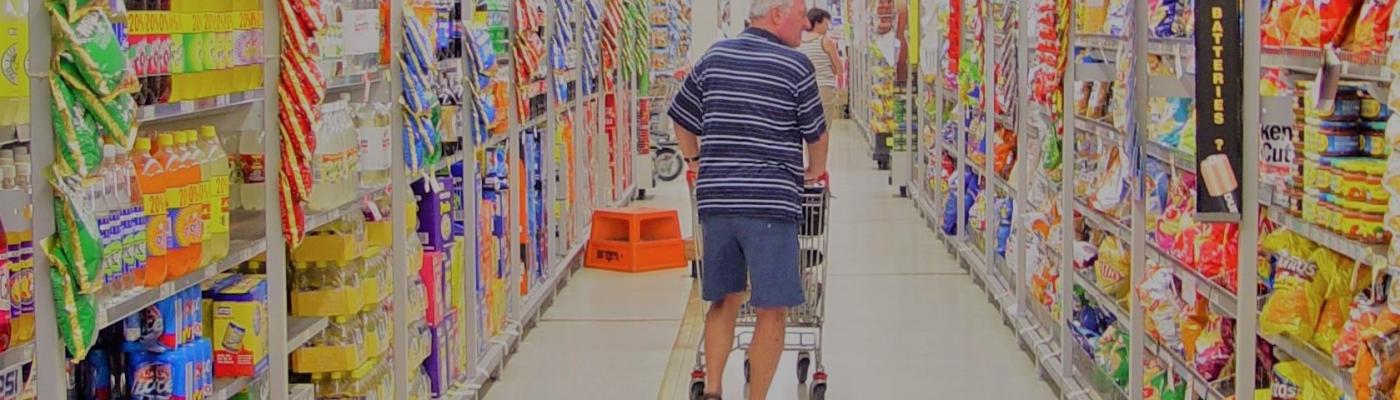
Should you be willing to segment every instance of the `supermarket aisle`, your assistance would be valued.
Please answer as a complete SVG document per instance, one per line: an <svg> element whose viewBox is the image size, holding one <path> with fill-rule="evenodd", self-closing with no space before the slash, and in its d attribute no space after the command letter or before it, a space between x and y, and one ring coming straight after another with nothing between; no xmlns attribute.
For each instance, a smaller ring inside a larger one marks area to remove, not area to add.
<svg viewBox="0 0 1400 400"><path fill-rule="evenodd" d="M1052 395L984 295L936 241L908 199L895 198L884 174L873 170L865 141L845 122L836 131L830 163L837 199L833 200L826 361L830 377L829 399L995 398L1050 399ZM494 399L651 399L663 384L671 385L663 398L683 399L691 358L685 358L682 376L667 376L667 363L685 312L692 284L682 271L631 276L586 270L575 278L508 366L487 397ZM792 357L787 357L770 397L776 400L805 398L805 390L796 384ZM742 355L735 352L727 372L727 399L742 399ZM666 186L650 204L688 210L683 186Z"/></svg>

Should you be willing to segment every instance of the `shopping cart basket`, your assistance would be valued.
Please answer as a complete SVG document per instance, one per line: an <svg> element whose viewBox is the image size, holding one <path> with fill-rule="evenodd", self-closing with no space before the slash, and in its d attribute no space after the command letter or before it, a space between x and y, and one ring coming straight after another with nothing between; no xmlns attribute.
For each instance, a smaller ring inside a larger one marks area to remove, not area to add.
<svg viewBox="0 0 1400 400"><path fill-rule="evenodd" d="M806 384L810 381L811 400L824 400L828 375L822 361L822 343L825 308L824 293L827 276L826 253L828 249L828 206L831 198L825 177L820 185L805 188L802 197L802 221L799 227L799 266L806 300L803 304L789 309L787 315L787 327L783 350L799 352L796 370L799 383ZM705 383L704 344L702 340L696 354L696 362L692 374L691 399L703 399ZM692 233L698 254L703 254L703 228L699 222L698 207L695 197L693 173L687 175L691 183L692 217ZM757 321L756 310L746 302L741 308L736 328L754 328ZM752 340L752 330L736 329L735 345L731 350L747 350ZM692 266L698 277L703 275L703 255ZM746 357L744 365L745 380L749 378L749 363Z"/></svg>

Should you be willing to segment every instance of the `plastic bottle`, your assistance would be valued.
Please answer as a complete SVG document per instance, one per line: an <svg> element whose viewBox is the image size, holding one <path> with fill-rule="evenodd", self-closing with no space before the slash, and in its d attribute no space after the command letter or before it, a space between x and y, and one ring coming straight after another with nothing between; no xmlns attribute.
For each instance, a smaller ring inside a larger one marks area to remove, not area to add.
<svg viewBox="0 0 1400 400"><path fill-rule="evenodd" d="M183 254L180 273L176 276L182 276L201 266L203 230L203 224L201 219L203 204L200 183L200 167L199 152L192 143L196 133L192 130L185 130L178 135L177 148L181 154L182 164L177 182L182 182L184 189L180 192L183 208L177 216L173 231Z"/></svg>
<svg viewBox="0 0 1400 400"><path fill-rule="evenodd" d="M134 288L144 281L145 252L143 214L140 205L140 195L132 158L130 153L118 152L116 159L117 172L121 182L118 187L119 196L123 202L121 213L121 250L123 259L124 277L120 284L123 290Z"/></svg>
<svg viewBox="0 0 1400 400"><path fill-rule="evenodd" d="M204 177L203 168L207 159L206 154L198 140L198 131L194 130L182 131L183 141L180 148L192 171L194 179L186 193L186 207L195 213L194 217L201 227L198 233L198 237L201 247L198 255L194 259L189 270L207 265L209 260L202 252L202 243L207 235L205 229L208 213L208 203L206 194L208 181Z"/></svg>
<svg viewBox="0 0 1400 400"><path fill-rule="evenodd" d="M102 256L100 263L103 276L103 285L99 292L99 296L106 297L119 292L118 282L121 278L120 243L116 209L114 202L116 195L116 177L115 146L107 144L102 147L102 160L88 189L95 206L93 211L97 217L99 230L98 235Z"/></svg>
<svg viewBox="0 0 1400 400"><path fill-rule="evenodd" d="M210 261L225 258L229 249L230 220L229 209L230 204L229 193L231 169L228 156L213 125L200 127L201 144L206 158L201 173L206 186L205 196L207 200L204 243L205 265Z"/></svg>
<svg viewBox="0 0 1400 400"><path fill-rule="evenodd" d="M170 237L170 220L168 216L169 207L167 191L171 185L170 176L166 169L170 156L169 152L161 151L152 152L151 139L142 137L136 140L136 158L135 163L137 172L138 190L141 194L143 207L146 217L146 236L147 254L145 286L152 287L157 286L164 282L169 275L171 257L169 253ZM160 134L158 140L165 143L162 151L174 144L169 134Z"/></svg>

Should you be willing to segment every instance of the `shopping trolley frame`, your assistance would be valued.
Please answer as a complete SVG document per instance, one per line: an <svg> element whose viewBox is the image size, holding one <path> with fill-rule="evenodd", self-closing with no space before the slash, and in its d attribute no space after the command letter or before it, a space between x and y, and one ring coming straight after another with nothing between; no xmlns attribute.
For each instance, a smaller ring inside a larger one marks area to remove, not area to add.
<svg viewBox="0 0 1400 400"><path fill-rule="evenodd" d="M797 374L799 384L808 384L810 375L811 400L824 400L828 376L822 358L825 305L825 290L827 279L829 205L831 196L826 183L819 186L805 188L802 197L802 220L799 226L798 239L799 243L798 266L806 299L803 304L788 309L784 351L798 351ZM741 307L736 326L735 342L730 351L748 350L752 341L753 331L738 328L754 328L757 322L757 310L746 301ZM692 179L692 238L699 256L692 264L692 271L699 280L703 275L703 227L700 222ZM693 400L703 399L706 374L703 336L696 352L690 395ZM749 362L746 356L744 366L745 381L749 378Z"/></svg>

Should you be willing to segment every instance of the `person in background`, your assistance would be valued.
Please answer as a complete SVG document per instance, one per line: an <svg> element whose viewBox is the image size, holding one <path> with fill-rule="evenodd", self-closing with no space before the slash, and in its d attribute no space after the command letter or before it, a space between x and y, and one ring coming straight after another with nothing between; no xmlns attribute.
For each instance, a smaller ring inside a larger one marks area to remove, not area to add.
<svg viewBox="0 0 1400 400"><path fill-rule="evenodd" d="M836 41L828 36L828 32L831 26L832 16L828 11L820 8L812 8L807 13L807 18L811 27L803 35L799 50L810 59L816 70L816 78L819 89L828 127L832 127L834 122L840 116L837 85L837 77L844 74L844 65L841 61Z"/></svg>
<svg viewBox="0 0 1400 400"><path fill-rule="evenodd" d="M738 314L745 301L744 291L752 289L748 302L756 309L757 322L749 351L750 371L749 400L765 400L784 348L787 309L805 302L798 261L798 224L801 219L803 182L815 182L825 174L828 145L827 127L817 81L818 74L811 61L797 49L808 26L805 0L752 0L749 16L750 27L736 38L718 42L706 52L682 84L667 115L675 122L679 147L690 169L698 173L695 183L696 205L703 230L703 259L702 290L704 300L711 302L706 318L704 341L706 372L705 400L721 399L724 370L732 348Z"/></svg>

